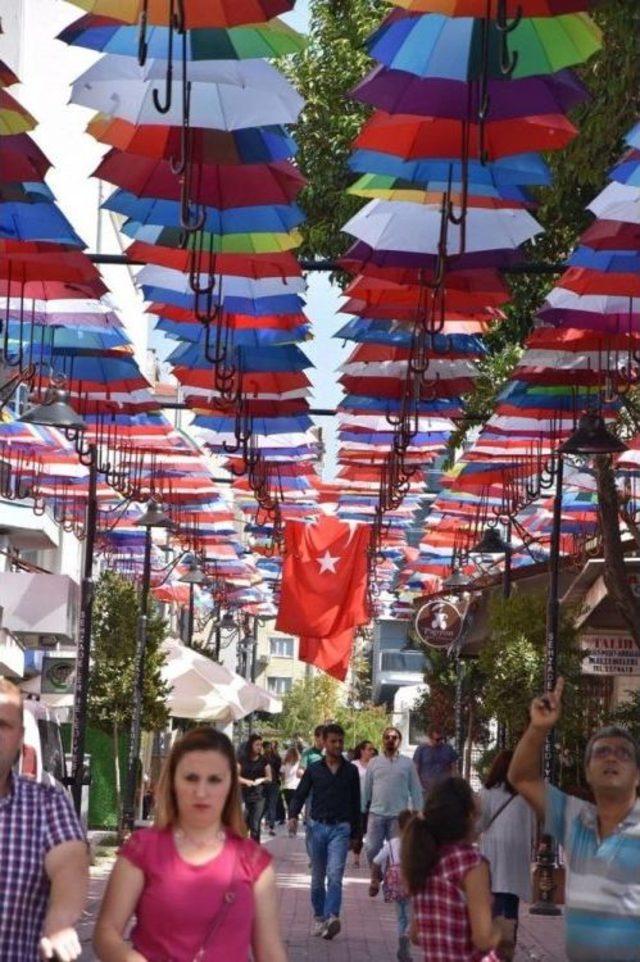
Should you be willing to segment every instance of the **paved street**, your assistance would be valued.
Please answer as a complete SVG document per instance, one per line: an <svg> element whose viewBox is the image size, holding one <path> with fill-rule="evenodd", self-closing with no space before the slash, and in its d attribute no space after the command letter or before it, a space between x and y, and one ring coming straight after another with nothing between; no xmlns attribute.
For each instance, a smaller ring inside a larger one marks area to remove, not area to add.
<svg viewBox="0 0 640 962"><path fill-rule="evenodd" d="M394 962L396 953L395 916L393 906L385 905L380 896L374 901L367 894L368 880L362 856L362 868L355 870L350 865L345 878L345 896L343 914L343 932L332 943L310 937L311 913L308 894L309 878L306 854L302 838L292 840L284 835L265 842L275 858L281 897L281 923L291 962L378 962ZM531 917L525 907L521 915L521 934L517 962L564 962L563 941L563 920ZM88 916L82 927L81 937L86 948L83 958L86 962L96 959L90 949L91 927L110 866L110 862L103 862L94 869ZM414 960L421 962L420 954L414 948Z"/></svg>

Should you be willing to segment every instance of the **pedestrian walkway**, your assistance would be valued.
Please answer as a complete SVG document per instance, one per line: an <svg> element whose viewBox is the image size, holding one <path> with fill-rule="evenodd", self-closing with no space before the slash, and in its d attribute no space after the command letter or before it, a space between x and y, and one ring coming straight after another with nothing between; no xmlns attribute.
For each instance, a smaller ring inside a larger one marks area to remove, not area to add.
<svg viewBox="0 0 640 962"><path fill-rule="evenodd" d="M309 899L309 867L302 834L291 840L285 833L263 841L274 857L279 886L281 928L288 952L289 962L371 962L395 962L397 944L394 907L384 903L381 894L375 899L368 897L368 874L363 854L360 869L352 868L353 856L349 855L344 885L344 901L342 914L343 930L333 941L328 942L310 935L312 916ZM515 962L566 962L563 946L563 919L530 916L525 906L521 914L519 948ZM81 938L85 951L82 957L85 962L96 960L90 949L91 930L110 867L110 863L103 863L93 870L88 914L81 927ZM422 962L422 954L415 947L412 954L416 962Z"/></svg>

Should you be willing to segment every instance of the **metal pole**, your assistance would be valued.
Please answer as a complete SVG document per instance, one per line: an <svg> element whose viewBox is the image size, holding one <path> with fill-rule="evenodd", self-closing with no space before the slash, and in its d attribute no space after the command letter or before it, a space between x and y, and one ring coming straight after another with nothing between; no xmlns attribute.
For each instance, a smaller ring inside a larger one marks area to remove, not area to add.
<svg viewBox="0 0 640 962"><path fill-rule="evenodd" d="M140 603L140 611L134 661L134 677L132 697L132 713L125 793L123 805L123 827L127 832L133 829L135 821L135 800L141 739L142 714L148 617L147 612L150 588L152 539L150 527L146 527L143 575Z"/></svg>
<svg viewBox="0 0 640 962"><path fill-rule="evenodd" d="M511 596L512 578L512 525L510 520L506 526L505 547L504 569L503 580L503 597L508 600Z"/></svg>
<svg viewBox="0 0 640 962"><path fill-rule="evenodd" d="M94 592L93 573L94 550L97 519L97 462L95 445L91 445L88 484L88 495L86 511L86 528L79 631L76 660L76 673L73 712L71 752L71 789L74 807L79 816L81 811L87 722L87 709Z"/></svg>
<svg viewBox="0 0 640 962"><path fill-rule="evenodd" d="M559 583L564 463L562 454L558 453L558 458L550 549L550 569L544 665L544 683L545 691L552 691L556 683L559 640ZM539 841L537 857L537 871L539 893L538 900L530 909L531 914L559 916L562 912L554 902L556 857L556 846L551 836L542 834ZM555 730L551 730L545 742L543 771L545 780L553 784L556 767Z"/></svg>
<svg viewBox="0 0 640 962"><path fill-rule="evenodd" d="M463 709L464 667L461 657L458 655L456 661L456 680L454 712L455 724L455 741L456 751L459 757L460 771L462 771L464 754L465 739Z"/></svg>
<svg viewBox="0 0 640 962"><path fill-rule="evenodd" d="M192 647L193 642L194 624L194 584L192 583L189 587L189 596L188 619L187 644L188 647Z"/></svg>

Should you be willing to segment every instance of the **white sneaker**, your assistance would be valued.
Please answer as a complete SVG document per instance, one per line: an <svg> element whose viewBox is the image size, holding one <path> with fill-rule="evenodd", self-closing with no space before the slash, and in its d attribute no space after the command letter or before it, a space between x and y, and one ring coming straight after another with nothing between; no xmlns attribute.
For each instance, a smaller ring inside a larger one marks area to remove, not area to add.
<svg viewBox="0 0 640 962"><path fill-rule="evenodd" d="M326 922L324 919L318 918L314 918L312 929L312 935L315 937L322 937L325 929Z"/></svg>
<svg viewBox="0 0 640 962"><path fill-rule="evenodd" d="M322 934L322 938L326 940L331 940L340 932L341 928L340 918L333 916L326 921Z"/></svg>

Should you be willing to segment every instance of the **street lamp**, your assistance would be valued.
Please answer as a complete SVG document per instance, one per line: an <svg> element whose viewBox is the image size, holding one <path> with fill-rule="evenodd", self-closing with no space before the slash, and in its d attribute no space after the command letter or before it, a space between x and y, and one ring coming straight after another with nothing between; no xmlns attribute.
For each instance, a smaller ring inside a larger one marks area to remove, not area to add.
<svg viewBox="0 0 640 962"><path fill-rule="evenodd" d="M627 446L609 431L601 415L594 412L585 412L579 419L578 426L572 435L558 448L556 478L550 546L550 571L545 644L544 677L545 691L553 691L557 678L557 664L559 641L559 578L564 472L564 455L596 456L618 454L626 450ZM556 862L555 847L550 836L542 836L538 856L539 900L530 910L531 914L552 915L561 914L553 899L554 885L553 874ZM544 779L550 782L554 780L556 764L555 731L551 730L547 736L544 752Z"/></svg>
<svg viewBox="0 0 640 962"><path fill-rule="evenodd" d="M150 501L144 514L136 521L136 525L145 529L145 539L143 572L140 602L140 611L135 651L132 702L132 715L125 792L123 802L123 827L127 830L132 830L135 822L135 802L138 762L140 750L142 711L148 618L148 605L151 575L151 557L152 539L151 532L153 527L170 527L172 523L170 518L155 501Z"/></svg>
<svg viewBox="0 0 640 962"><path fill-rule="evenodd" d="M97 518L97 463L94 444L89 444L88 479L84 551L80 606L80 619L76 655L76 665L72 725L71 752L71 790L76 813L81 813L87 721L87 710L94 588L93 579L93 567ZM69 392L59 385L49 391L44 402L33 407L23 414L18 420L24 423L55 428L59 430L75 431L76 435L87 430L87 424L69 405Z"/></svg>
<svg viewBox="0 0 640 962"><path fill-rule="evenodd" d="M509 599L511 592L511 560L512 556L511 533L511 523L510 520L507 524L507 534L505 539L494 525L486 527L480 540L471 550L471 554L492 555L504 555L505 562L503 578L503 595L505 599Z"/></svg>
<svg viewBox="0 0 640 962"><path fill-rule="evenodd" d="M190 563L189 567L186 573L178 579L182 583L189 585L189 601L188 616L187 639L187 644L190 648L193 642L194 622L194 590L196 585L202 585L207 582L207 578L198 561L194 558Z"/></svg>

